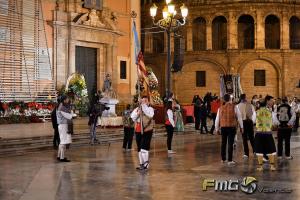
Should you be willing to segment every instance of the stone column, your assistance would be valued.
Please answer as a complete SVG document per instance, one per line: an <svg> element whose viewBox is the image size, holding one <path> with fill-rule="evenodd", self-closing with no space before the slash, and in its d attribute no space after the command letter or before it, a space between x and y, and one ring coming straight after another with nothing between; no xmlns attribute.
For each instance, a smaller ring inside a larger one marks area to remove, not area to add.
<svg viewBox="0 0 300 200"><path fill-rule="evenodd" d="M98 56L97 61L97 90L101 90L103 86L103 81L105 77L104 78L105 65L104 60L105 62L105 54L104 47L102 44L101 47L98 49L97 54L97 58Z"/></svg>
<svg viewBox="0 0 300 200"><path fill-rule="evenodd" d="M233 12L229 12L229 18L227 34L228 47L226 48L231 49L237 49L238 47L237 43L238 45L237 34L238 34L237 27L237 21L235 16Z"/></svg>
<svg viewBox="0 0 300 200"><path fill-rule="evenodd" d="M288 13L286 12L284 12L282 17L281 19L283 20L280 20L281 22L280 38L281 40L281 49L289 49L290 47L290 40L289 36L290 38L289 27L289 20Z"/></svg>
<svg viewBox="0 0 300 200"><path fill-rule="evenodd" d="M112 82L113 80L112 85L114 90L118 93L118 77L119 79L118 74L118 58L117 60L118 53L117 48L118 48L116 40L118 39L116 38L114 38L114 41L112 47L112 64L110 68L109 67L108 71L112 76Z"/></svg>
<svg viewBox="0 0 300 200"><path fill-rule="evenodd" d="M75 41L70 40L69 48L69 52L68 56L69 64L68 68L69 68L67 77L76 72L76 68L75 64L76 66L75 60L76 54L75 56L76 52L76 46L74 42Z"/></svg>
<svg viewBox="0 0 300 200"><path fill-rule="evenodd" d="M207 50L212 50L212 23L210 19L208 22L207 20L206 27L206 40L207 44L206 46Z"/></svg>
<svg viewBox="0 0 300 200"><path fill-rule="evenodd" d="M186 27L187 36L186 41L187 39L186 45L187 43L187 51L193 51L193 36L192 29L192 25L189 23Z"/></svg>
<svg viewBox="0 0 300 200"><path fill-rule="evenodd" d="M113 45L109 44L108 46L107 44L106 51L106 64L104 72L105 70L105 73L107 73L111 74L112 73L113 59Z"/></svg>
<svg viewBox="0 0 300 200"><path fill-rule="evenodd" d="M256 17L257 17L256 21L256 25L255 40L256 41L255 46L256 49L265 49L265 23L262 11L258 10L257 9Z"/></svg>

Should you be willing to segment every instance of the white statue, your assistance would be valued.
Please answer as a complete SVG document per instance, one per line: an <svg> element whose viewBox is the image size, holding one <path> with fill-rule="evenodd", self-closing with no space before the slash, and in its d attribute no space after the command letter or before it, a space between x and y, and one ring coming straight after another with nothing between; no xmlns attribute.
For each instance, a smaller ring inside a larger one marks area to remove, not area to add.
<svg viewBox="0 0 300 200"><path fill-rule="evenodd" d="M107 104L108 107L110 107L110 109L104 112L102 116L107 117L116 116L115 111L115 105L119 103L119 102L116 97L116 95L112 87L112 83L111 79L110 74L106 74L106 76L104 82L102 92L103 96L104 97L100 99L100 102L103 103Z"/></svg>

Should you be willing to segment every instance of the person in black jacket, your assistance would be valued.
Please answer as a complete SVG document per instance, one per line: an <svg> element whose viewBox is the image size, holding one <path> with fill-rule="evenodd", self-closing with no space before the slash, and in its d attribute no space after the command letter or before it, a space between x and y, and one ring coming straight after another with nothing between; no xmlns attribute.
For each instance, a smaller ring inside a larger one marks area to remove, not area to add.
<svg viewBox="0 0 300 200"><path fill-rule="evenodd" d="M98 117L101 117L104 110L109 110L109 107L106 106L106 104L96 103L92 103L90 107L88 112L89 118L88 125L90 126L91 142L92 145L96 143L100 144L96 137L96 132Z"/></svg>
<svg viewBox="0 0 300 200"><path fill-rule="evenodd" d="M283 102L277 109L277 117L280 124L278 128L278 140L277 149L278 159L282 159L283 149L283 142L285 142L285 153L286 159L290 160L294 158L290 155L290 142L292 130L296 117L296 115L289 104L287 98L285 98L281 101Z"/></svg>
<svg viewBox="0 0 300 200"><path fill-rule="evenodd" d="M200 133L203 134L203 127L205 130L206 135L208 132L207 124L208 110L204 102L202 102L199 110L200 119L201 125L200 129Z"/></svg>
<svg viewBox="0 0 300 200"><path fill-rule="evenodd" d="M55 106L55 107L52 112L51 115L52 126L54 130L53 146L56 150L57 149L60 143L59 131L58 130L57 117L56 113L58 106Z"/></svg>
<svg viewBox="0 0 300 200"><path fill-rule="evenodd" d="M201 100L199 99L198 98L195 102L194 106L194 110L195 124L195 129L198 130L199 130L200 122L200 112Z"/></svg>

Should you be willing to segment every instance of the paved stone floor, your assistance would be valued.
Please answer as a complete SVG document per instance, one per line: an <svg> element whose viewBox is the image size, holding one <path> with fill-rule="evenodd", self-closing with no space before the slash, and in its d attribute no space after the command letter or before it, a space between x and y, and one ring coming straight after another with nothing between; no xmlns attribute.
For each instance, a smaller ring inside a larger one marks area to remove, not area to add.
<svg viewBox="0 0 300 200"><path fill-rule="evenodd" d="M107 199L111 200L118 199L157 199L161 200L168 199L283 199L300 199L300 135L293 136L292 149L294 160L278 162L278 170L274 172L265 171L260 173L255 171L256 163L251 156L249 161L242 161L242 148L240 138L234 157L238 163L234 168L220 163L220 136L201 135L193 133L184 135L176 135L173 145L178 154L168 157L165 148L165 138L154 138L152 145L150 170L146 173L136 172L137 159L136 152L123 153L119 142L109 145L89 146L71 149L68 157L73 161L69 163L58 163L55 159L55 151L46 151L20 156L5 158L0 158L0 200L82 200ZM263 193L258 190L253 194L246 194L240 191L234 192L216 192L212 187L206 191L202 191L202 183L205 178L221 180L240 179L246 176L254 176L258 181L258 188L269 187L280 189L293 189L292 193Z"/></svg>

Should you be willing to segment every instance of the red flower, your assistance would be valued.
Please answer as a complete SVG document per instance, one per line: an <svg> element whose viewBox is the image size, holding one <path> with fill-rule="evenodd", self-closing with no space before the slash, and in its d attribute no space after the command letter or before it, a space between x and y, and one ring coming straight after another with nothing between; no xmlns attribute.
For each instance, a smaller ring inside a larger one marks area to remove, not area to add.
<svg viewBox="0 0 300 200"><path fill-rule="evenodd" d="M48 106L48 110L53 110L54 106L50 104Z"/></svg>
<svg viewBox="0 0 300 200"><path fill-rule="evenodd" d="M27 104L29 109L30 107L31 109L36 108L36 103L34 102L30 102Z"/></svg>
<svg viewBox="0 0 300 200"><path fill-rule="evenodd" d="M6 110L9 108L8 104L4 103L3 102L2 107L5 111Z"/></svg>

